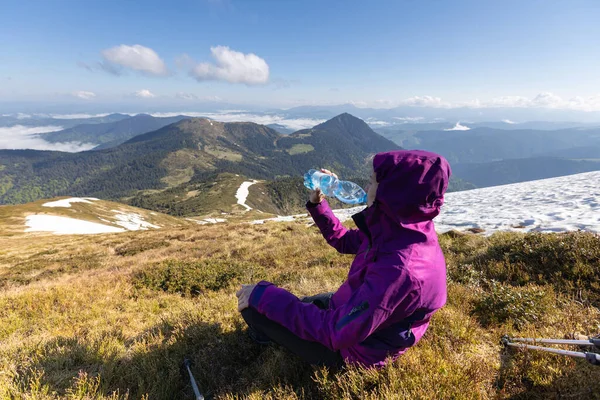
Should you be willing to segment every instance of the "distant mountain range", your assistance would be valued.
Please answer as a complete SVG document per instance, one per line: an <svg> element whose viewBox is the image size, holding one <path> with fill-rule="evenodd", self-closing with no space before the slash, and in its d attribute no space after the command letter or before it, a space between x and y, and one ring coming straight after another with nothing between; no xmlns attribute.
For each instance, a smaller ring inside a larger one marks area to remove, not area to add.
<svg viewBox="0 0 600 400"><path fill-rule="evenodd" d="M180 116L161 118L155 117L145 114L139 114L134 116L125 118L110 122L99 123L81 124L64 130L47 133L41 135L42 138L52 143L61 142L71 142L92 143L98 145L95 150L117 146L138 135L156 130L189 117L184 116Z"/></svg>
<svg viewBox="0 0 600 400"><path fill-rule="evenodd" d="M487 123L500 124L515 125L515 122L521 123L531 121L525 128L540 129L558 129L567 127L600 126L600 111L589 112L576 110L535 107L451 107L419 105L404 105L392 108L361 108L349 103L344 105L318 106L303 106L282 110L269 110L268 113L275 113L290 118L315 118L328 119L335 115L346 112L368 121L382 121L390 124L394 123L415 122L421 123L434 122L450 123L454 124L458 121L468 124ZM549 128L556 123L556 128Z"/></svg>
<svg viewBox="0 0 600 400"><path fill-rule="evenodd" d="M267 127L252 123L222 123L205 119L188 119L136 137L114 148L77 153L68 153L25 150L0 150L0 203L22 203L62 195L81 195L120 200L144 190L162 190L195 181L200 183L209 174L228 172L254 178L272 179L282 176L297 176L314 167L330 168L345 177L368 176L370 166L367 159L371 154L400 148L396 144L373 132L365 122L348 114L342 114L320 125L285 136Z"/></svg>
<svg viewBox="0 0 600 400"><path fill-rule="evenodd" d="M452 166L454 174L471 183L478 187L486 187L537 180L600 170L600 159L596 160L575 160L552 157L532 157L534 158L516 159L512 159L486 163L454 164Z"/></svg>
<svg viewBox="0 0 600 400"><path fill-rule="evenodd" d="M509 159L549 156L578 159L600 158L600 128L574 128L548 131L538 130L506 130L490 128L477 128L469 130L462 130L447 131L442 130L424 131L411 131L387 132L383 135L401 146L410 149L422 148L443 154L453 163L483 163Z"/></svg>
<svg viewBox="0 0 600 400"><path fill-rule="evenodd" d="M118 121L129 118L132 116L125 114L114 113L98 117L81 116L73 115L64 117L58 116L54 117L46 116L24 116L16 114L17 115L0 115L0 127L7 127L17 125L36 127L39 126L60 126L64 128L70 128L82 124L88 124L109 123Z"/></svg>
<svg viewBox="0 0 600 400"><path fill-rule="evenodd" d="M283 134L270 127L248 122L224 123L209 119L180 116L158 118L147 115L102 117L116 120L107 123L96 119L94 124L80 124L61 131L43 134L47 141L94 141L101 144L99 149L77 153L25 150L0 150L0 204L18 204L58 196L88 196L125 201L131 204L176 215L195 215L216 210L231 211L231 195L225 201L217 193L234 193L242 180L261 179L250 190L249 205L270 213L292 213L302 208L307 192L302 186L301 175L311 168L329 168L346 178L365 185L370 169L369 157L375 153L403 148L418 148L438 152L450 160L454 173L448 190L460 190L553 177L600 169L600 129L576 128L551 131L529 130L507 130L483 127L469 130L385 131L387 138L373 131L366 121L344 113L311 128ZM273 126L283 131L284 126Z"/></svg>

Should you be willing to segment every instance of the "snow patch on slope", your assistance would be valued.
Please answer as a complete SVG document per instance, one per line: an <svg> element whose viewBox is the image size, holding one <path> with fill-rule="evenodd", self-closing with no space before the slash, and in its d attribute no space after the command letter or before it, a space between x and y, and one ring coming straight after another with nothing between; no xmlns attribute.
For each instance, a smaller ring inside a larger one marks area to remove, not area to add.
<svg viewBox="0 0 600 400"><path fill-rule="evenodd" d="M95 201L99 200L97 198L85 197L87 198L82 198L72 197L74 198L63 199L51 202L44 203L42 206L45 207L64 207L69 208L71 207L71 203L87 203L91 204L90 200Z"/></svg>
<svg viewBox="0 0 600 400"><path fill-rule="evenodd" d="M525 231L558 232L582 230L596 232L600 232L600 171L547 179L446 194L446 201L441 213L435 220L437 232L443 232L454 229L480 228L491 234L496 231Z"/></svg>
<svg viewBox="0 0 600 400"><path fill-rule="evenodd" d="M152 224L144 220L140 214L134 213L124 213L118 210L110 210L116 213L114 217L118 220L114 223L123 227L128 230L133 231L142 230L146 230L150 228L160 228L160 226Z"/></svg>
<svg viewBox="0 0 600 400"><path fill-rule="evenodd" d="M456 123L456 124L453 128L445 129L443 130L446 131L466 131L471 129L470 127L460 124L460 121Z"/></svg>
<svg viewBox="0 0 600 400"><path fill-rule="evenodd" d="M437 233L442 233L452 230L465 230L471 228L481 228L488 235L498 231L520 231L559 232L583 230L600 233L600 171L541 180L451 193L446 194L445 202L440 215L434 220ZM268 219L251 221L252 224L261 224L268 221L279 222L288 222L296 220L310 221L310 216L302 215L280 216ZM354 214L363 210L365 206L344 209L332 210L341 222L351 219Z"/></svg>
<svg viewBox="0 0 600 400"><path fill-rule="evenodd" d="M196 223L200 225L213 224L226 222L226 219L220 218L207 218L202 220L198 220L191 218L185 218L188 220Z"/></svg>
<svg viewBox="0 0 600 400"><path fill-rule="evenodd" d="M244 203L246 202L249 192L249 187L256 183L258 183L258 181L254 180L252 181L246 181L242 183L236 192L235 196L237 200L237 204L239 204L245 207L247 211L251 210L253 209Z"/></svg>
<svg viewBox="0 0 600 400"><path fill-rule="evenodd" d="M115 227L97 223L66 217L50 215L31 215L26 217L26 225L29 227L24 231L29 232L51 232L55 234L91 234L110 233L125 232L125 229Z"/></svg>

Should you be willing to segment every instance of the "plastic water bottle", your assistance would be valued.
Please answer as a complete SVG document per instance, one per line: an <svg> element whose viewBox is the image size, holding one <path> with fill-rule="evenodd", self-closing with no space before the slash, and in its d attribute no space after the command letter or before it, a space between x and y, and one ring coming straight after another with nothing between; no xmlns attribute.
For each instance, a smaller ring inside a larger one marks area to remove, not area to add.
<svg viewBox="0 0 600 400"><path fill-rule="evenodd" d="M304 175L304 185L308 188L312 190L320 188L322 193L328 196L332 197L334 196L344 203L353 204L367 203L367 194L360 186L353 182L340 180L331 175L312 169Z"/></svg>

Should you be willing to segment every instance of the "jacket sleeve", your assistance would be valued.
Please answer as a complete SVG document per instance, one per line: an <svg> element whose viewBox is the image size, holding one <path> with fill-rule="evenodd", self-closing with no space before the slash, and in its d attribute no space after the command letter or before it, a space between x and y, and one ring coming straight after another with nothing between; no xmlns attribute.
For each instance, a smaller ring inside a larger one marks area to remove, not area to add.
<svg viewBox="0 0 600 400"><path fill-rule="evenodd" d="M353 346L365 340L394 313L395 318L404 318L409 316L418 308L420 299L418 286L404 268L378 266L368 271L363 284L353 294L348 303L333 310L322 310L313 304L303 303L294 295L265 281L260 282L250 296L250 306L273 321L279 323L304 340L319 342L334 351Z"/></svg>
<svg viewBox="0 0 600 400"><path fill-rule="evenodd" d="M308 202L306 207L328 244L335 248L339 253L348 254L357 254L364 235L360 230L356 229L349 230L342 225L337 217L333 213L327 201L324 198L319 204L315 204Z"/></svg>

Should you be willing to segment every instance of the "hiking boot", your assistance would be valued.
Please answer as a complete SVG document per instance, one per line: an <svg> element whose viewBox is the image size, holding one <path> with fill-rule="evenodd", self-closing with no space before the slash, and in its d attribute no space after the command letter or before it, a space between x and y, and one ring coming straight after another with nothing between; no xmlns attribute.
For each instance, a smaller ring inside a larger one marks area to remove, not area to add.
<svg viewBox="0 0 600 400"><path fill-rule="evenodd" d="M248 334L251 339L255 342L261 345L268 345L272 343L271 339L268 336L254 330L255 329L249 328L248 330Z"/></svg>

